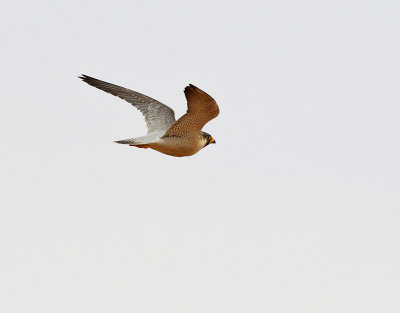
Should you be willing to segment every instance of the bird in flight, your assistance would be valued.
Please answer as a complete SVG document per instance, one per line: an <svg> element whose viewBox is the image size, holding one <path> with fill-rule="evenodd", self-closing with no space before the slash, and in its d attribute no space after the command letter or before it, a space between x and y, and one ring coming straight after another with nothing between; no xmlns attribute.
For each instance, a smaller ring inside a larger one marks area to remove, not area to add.
<svg viewBox="0 0 400 313"><path fill-rule="evenodd" d="M206 123L218 116L219 112L219 108L214 99L202 90L191 84L184 89L188 108L186 113L176 121L174 112L171 108L160 102L147 96L132 90L90 77L86 75L78 77L88 84L122 99L130 103L142 113L145 119L147 126L147 134L144 136L116 141L115 142L121 144L125 144L140 148L150 148L165 154L177 157L189 156L194 154L206 146L217 142L211 135L201 130Z"/></svg>

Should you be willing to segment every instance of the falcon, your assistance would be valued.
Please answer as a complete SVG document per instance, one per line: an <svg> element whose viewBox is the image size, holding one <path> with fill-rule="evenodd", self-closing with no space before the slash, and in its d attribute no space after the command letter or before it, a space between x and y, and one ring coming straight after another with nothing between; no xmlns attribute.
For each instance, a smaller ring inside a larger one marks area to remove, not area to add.
<svg viewBox="0 0 400 313"><path fill-rule="evenodd" d="M193 155L209 144L215 144L216 142L210 134L202 131L202 129L206 123L218 116L219 112L219 108L215 100L209 95L195 86L191 84L184 89L184 93L187 100L187 113L175 121L175 113L170 107L156 100L138 92L85 75L78 77L90 85L120 98L128 102L140 111L144 116L147 127L147 134L144 136L116 141L116 143L123 144L140 148L150 148L165 154L177 157L189 156Z"/></svg>

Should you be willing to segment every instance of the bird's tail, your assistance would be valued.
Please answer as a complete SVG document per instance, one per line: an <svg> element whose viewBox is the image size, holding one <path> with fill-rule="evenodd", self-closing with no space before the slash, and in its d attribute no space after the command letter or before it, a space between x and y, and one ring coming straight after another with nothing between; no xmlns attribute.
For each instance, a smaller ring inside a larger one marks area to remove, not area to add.
<svg viewBox="0 0 400 313"><path fill-rule="evenodd" d="M140 137L135 138L131 138L122 140L115 141L115 143L122 144L127 144L133 146L138 146L138 147L147 145L158 141L161 136L158 134L151 134L153 135L148 135Z"/></svg>
<svg viewBox="0 0 400 313"><path fill-rule="evenodd" d="M129 139L115 141L113 142L120 144L125 144L134 145L141 144L136 141L135 142L135 138L131 138Z"/></svg>
<svg viewBox="0 0 400 313"><path fill-rule="evenodd" d="M132 139L127 139L123 140L115 141L115 143L123 144L127 144L127 145L136 147L141 148L148 148L152 147L147 143L139 142L134 138L130 138Z"/></svg>

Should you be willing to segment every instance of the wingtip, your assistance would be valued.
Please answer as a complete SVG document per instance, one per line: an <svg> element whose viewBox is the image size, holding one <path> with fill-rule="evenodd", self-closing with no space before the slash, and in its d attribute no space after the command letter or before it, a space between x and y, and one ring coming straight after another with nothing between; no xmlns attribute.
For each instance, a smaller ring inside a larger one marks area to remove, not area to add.
<svg viewBox="0 0 400 313"><path fill-rule="evenodd" d="M190 83L189 84L189 85L185 87L184 92L187 92L191 89L197 89L197 87Z"/></svg>
<svg viewBox="0 0 400 313"><path fill-rule="evenodd" d="M89 76L84 74L80 74L82 75L77 77L85 81L92 78L92 77Z"/></svg>

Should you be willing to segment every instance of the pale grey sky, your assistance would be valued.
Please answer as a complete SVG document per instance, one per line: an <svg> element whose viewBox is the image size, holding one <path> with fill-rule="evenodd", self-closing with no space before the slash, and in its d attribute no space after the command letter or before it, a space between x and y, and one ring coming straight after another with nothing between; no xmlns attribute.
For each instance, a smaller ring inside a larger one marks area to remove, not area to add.
<svg viewBox="0 0 400 313"><path fill-rule="evenodd" d="M0 313L247 313L251 312L298 313L396 313L400 311L400 191L399 139L400 123L400 26L398 1L163 1L78 1L58 2L41 0L4 3L0 13L1 55L0 131L2 135L0 190ZM127 103L81 82L77 76L83 73L142 92L171 106L179 117L187 109L183 89L189 82L198 86L218 100L221 114L204 128L218 141L190 158L174 158L149 150L136 149L111 143L115 140L144 135L145 125L141 114Z"/></svg>

